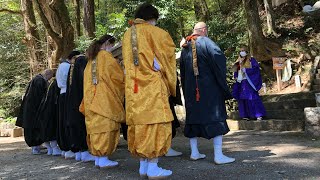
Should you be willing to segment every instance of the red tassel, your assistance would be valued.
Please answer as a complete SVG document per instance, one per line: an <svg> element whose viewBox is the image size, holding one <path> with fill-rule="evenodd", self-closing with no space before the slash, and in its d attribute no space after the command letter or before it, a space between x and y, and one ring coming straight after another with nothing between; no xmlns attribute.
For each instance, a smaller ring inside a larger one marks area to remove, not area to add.
<svg viewBox="0 0 320 180"><path fill-rule="evenodd" d="M196 88L196 101L199 102L200 101L200 97L199 88Z"/></svg>
<svg viewBox="0 0 320 180"><path fill-rule="evenodd" d="M138 86L137 79L135 79L134 82L134 93L138 93Z"/></svg>

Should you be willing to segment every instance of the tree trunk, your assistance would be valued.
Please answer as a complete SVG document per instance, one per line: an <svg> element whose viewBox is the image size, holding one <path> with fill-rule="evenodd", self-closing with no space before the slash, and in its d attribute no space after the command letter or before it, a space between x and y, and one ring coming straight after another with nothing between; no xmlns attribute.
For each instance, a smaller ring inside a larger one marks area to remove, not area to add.
<svg viewBox="0 0 320 180"><path fill-rule="evenodd" d="M207 4L205 0L194 0L194 5L195 13L197 21L201 21L206 22L209 20L210 16Z"/></svg>
<svg viewBox="0 0 320 180"><path fill-rule="evenodd" d="M268 29L267 34L272 34L276 36L277 34L275 30L274 11L273 13L272 2L272 0L264 0L264 5L266 13L267 19L267 25Z"/></svg>
<svg viewBox="0 0 320 180"><path fill-rule="evenodd" d="M37 73L41 71L42 70L41 65L43 66L44 56L43 52L41 49L41 43L39 34L37 30L37 25L35 16L33 6L32 0L21 0L21 12L23 17L24 23L25 33L26 31L25 39L28 49L29 55L30 75L32 77Z"/></svg>
<svg viewBox="0 0 320 180"><path fill-rule="evenodd" d="M82 35L81 32L81 22L80 24L81 20L80 5L80 0L74 0L75 10L76 14L75 19L76 23L75 21L75 28L77 37L81 36Z"/></svg>
<svg viewBox="0 0 320 180"><path fill-rule="evenodd" d="M85 0L83 1L84 11L84 25L86 37L87 36L91 38L94 38L95 36L94 31L95 33L95 20L94 9L95 3L94 5L94 0Z"/></svg>
<svg viewBox="0 0 320 180"><path fill-rule="evenodd" d="M75 46L74 39L74 30L72 26L67 8L64 0L51 0L49 3L45 0L34 0L38 6L37 10L40 17L50 37L52 38L54 49L51 54L51 64L49 64L49 68L57 68L60 58L66 58L71 51L72 51Z"/></svg>
<svg viewBox="0 0 320 180"><path fill-rule="evenodd" d="M268 40L263 36L261 24L258 11L257 2L256 0L243 0L243 3L245 10L247 21L249 36L249 44L251 55L252 55L258 59L256 60L262 61L271 60L273 56L277 56L284 55L284 54L281 50L281 46L272 42Z"/></svg>

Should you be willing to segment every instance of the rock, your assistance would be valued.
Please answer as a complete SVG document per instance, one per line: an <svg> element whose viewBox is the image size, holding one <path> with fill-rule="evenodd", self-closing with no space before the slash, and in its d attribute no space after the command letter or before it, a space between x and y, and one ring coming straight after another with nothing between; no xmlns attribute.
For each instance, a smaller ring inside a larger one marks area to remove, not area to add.
<svg viewBox="0 0 320 180"><path fill-rule="evenodd" d="M305 115L305 134L312 137L320 137L320 107L309 107L304 109Z"/></svg>
<svg viewBox="0 0 320 180"><path fill-rule="evenodd" d="M304 109L305 117L305 122L306 126L319 126L320 128L320 107L308 107Z"/></svg>
<svg viewBox="0 0 320 180"><path fill-rule="evenodd" d="M306 125L305 128L305 133L307 136L316 137L320 137L320 126L312 126Z"/></svg>

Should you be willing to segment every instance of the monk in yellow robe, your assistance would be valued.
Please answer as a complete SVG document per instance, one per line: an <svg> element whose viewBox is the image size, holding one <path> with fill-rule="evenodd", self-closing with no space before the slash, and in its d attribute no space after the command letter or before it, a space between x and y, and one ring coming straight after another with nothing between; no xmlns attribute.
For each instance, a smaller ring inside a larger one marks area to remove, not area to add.
<svg viewBox="0 0 320 180"><path fill-rule="evenodd" d="M163 169L158 166L158 157L165 155L170 147L172 132L171 122L174 118L170 109L169 100L170 95L175 96L176 90L176 73L175 46L173 41L168 32L155 26L157 20L159 16L158 10L151 5L146 3L138 7L132 27L127 30L124 34L122 52L125 68L126 75L125 79L126 113L126 122L128 126L128 147L130 152L134 155L140 158L140 168L139 170L140 176L148 176L149 179L166 177L171 175L172 171Z"/></svg>
<svg viewBox="0 0 320 180"><path fill-rule="evenodd" d="M96 158L95 165L101 168L107 168L117 166L118 162L109 160L108 157L110 155L115 151L119 141L120 135L120 123L125 123L125 113L123 105L124 101L124 72L118 61L114 58L110 52L114 45L115 39L109 35L105 35L92 43L87 52L88 62L84 72L84 95L80 110L85 116L85 120L87 132L87 142L89 150L93 155L97 156Z"/></svg>

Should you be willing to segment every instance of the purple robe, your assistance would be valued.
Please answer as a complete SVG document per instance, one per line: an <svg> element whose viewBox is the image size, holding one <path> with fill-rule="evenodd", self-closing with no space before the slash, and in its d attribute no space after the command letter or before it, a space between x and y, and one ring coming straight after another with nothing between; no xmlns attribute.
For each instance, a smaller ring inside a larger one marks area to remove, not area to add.
<svg viewBox="0 0 320 180"><path fill-rule="evenodd" d="M238 101L238 105L239 113L241 118L256 118L261 117L266 115L266 112L263 104L258 92L261 88L262 84L262 79L260 73L259 65L257 61L253 58L250 58L251 68L245 68L245 75L246 79L243 79L240 83L236 81L233 86L232 96ZM238 76L238 72L234 72L234 76L237 80Z"/></svg>

